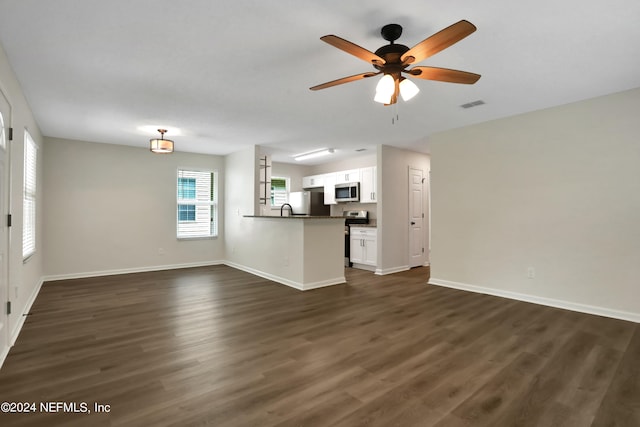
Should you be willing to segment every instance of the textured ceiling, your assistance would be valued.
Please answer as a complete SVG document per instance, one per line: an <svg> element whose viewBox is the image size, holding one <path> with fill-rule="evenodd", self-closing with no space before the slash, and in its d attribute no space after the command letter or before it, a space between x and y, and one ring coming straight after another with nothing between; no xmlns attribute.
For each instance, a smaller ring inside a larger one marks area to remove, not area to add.
<svg viewBox="0 0 640 427"><path fill-rule="evenodd" d="M355 149L373 150L380 143L427 152L429 135L445 130L634 88L640 86L640 4L637 0L587 1L578 0L519 2L508 0L470 1L310 1L112 0L0 0L0 39L44 136L146 147L152 134L144 126L178 128L180 134L173 135L177 150L224 155L259 143L278 161L290 161L293 154L325 147L336 148L335 159L356 154ZM483 77L473 86L415 80L422 92L414 99L391 108L372 102L377 77L313 92L309 86L374 69L368 64L319 40L323 34L336 34L372 51L385 44L378 31L387 23L400 23L405 30L398 42L410 46L463 18L477 25L478 32L419 64L473 71ZM486 104L467 110L459 105L482 99Z"/></svg>

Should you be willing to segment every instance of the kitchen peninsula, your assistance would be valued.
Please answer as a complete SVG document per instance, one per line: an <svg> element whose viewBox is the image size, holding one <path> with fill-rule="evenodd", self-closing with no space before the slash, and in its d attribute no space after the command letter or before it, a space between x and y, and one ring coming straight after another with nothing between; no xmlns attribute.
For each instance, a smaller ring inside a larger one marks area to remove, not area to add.
<svg viewBox="0 0 640 427"><path fill-rule="evenodd" d="M301 290L306 290L343 283L345 282L344 271L344 218L340 216L260 216L246 215L242 217L248 233L260 240L261 253L252 258L252 273Z"/></svg>

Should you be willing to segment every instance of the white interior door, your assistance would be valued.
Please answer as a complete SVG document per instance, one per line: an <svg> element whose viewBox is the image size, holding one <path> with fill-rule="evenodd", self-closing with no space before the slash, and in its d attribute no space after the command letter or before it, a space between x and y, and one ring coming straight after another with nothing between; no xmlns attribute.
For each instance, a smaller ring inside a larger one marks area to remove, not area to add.
<svg viewBox="0 0 640 427"><path fill-rule="evenodd" d="M415 267L425 265L424 225L425 221L424 215L423 190L423 171L419 169L409 168L409 267Z"/></svg>
<svg viewBox="0 0 640 427"><path fill-rule="evenodd" d="M10 106L4 94L0 90L0 313L0 362L7 353L9 346L9 316L7 310L7 304L9 297L8 272L9 244L9 230L7 221L9 210L9 183L10 179L9 170L9 145L8 136L10 125L10 115L11 111Z"/></svg>

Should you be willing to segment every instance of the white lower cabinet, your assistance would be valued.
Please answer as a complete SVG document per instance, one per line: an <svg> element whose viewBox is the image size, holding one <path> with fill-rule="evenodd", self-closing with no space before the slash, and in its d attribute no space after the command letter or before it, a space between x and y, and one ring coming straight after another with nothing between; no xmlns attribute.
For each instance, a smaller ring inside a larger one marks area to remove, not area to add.
<svg viewBox="0 0 640 427"><path fill-rule="evenodd" d="M370 227L350 227L350 262L354 264L354 268L359 266L357 264L374 267L377 265L377 229Z"/></svg>

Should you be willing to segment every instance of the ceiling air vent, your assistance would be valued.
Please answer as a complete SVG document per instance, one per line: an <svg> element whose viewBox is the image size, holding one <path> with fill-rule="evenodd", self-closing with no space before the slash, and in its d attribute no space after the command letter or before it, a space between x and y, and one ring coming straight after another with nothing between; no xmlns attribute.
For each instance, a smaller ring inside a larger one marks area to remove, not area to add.
<svg viewBox="0 0 640 427"><path fill-rule="evenodd" d="M462 108L466 109L481 105L485 104L486 103L482 100L479 100L475 101L464 104L461 105Z"/></svg>

